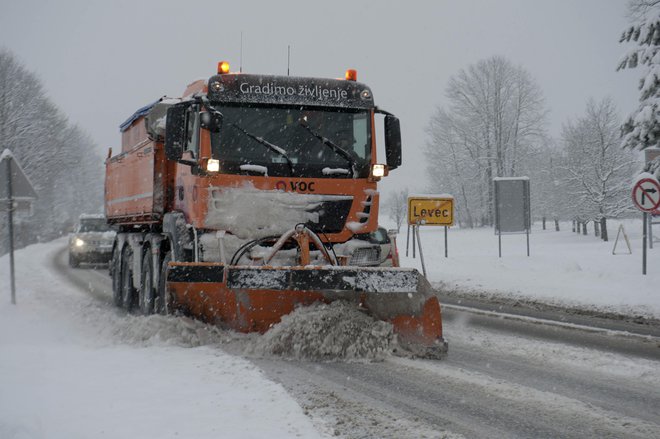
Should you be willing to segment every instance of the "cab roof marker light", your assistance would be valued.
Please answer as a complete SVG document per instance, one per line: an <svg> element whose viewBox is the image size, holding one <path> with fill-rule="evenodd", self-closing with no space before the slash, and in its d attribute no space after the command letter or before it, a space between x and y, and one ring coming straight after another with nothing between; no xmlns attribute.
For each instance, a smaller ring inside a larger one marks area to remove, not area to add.
<svg viewBox="0 0 660 439"><path fill-rule="evenodd" d="M225 61L220 61L218 64L217 73L220 74L226 74L230 72L230 67L229 62Z"/></svg>
<svg viewBox="0 0 660 439"><path fill-rule="evenodd" d="M345 79L351 81L357 81L357 71L354 69L347 69L345 73Z"/></svg>

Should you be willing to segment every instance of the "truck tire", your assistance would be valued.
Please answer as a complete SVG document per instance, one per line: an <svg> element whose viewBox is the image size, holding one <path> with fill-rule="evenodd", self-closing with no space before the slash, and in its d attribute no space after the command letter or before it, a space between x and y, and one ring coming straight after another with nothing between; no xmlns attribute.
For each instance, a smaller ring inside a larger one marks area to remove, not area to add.
<svg viewBox="0 0 660 439"><path fill-rule="evenodd" d="M172 256L171 251L167 251L163 258L160 269L159 283L157 292L154 303L154 309L156 313L164 315L171 313L171 301L167 291L166 284L168 265L172 260Z"/></svg>
<svg viewBox="0 0 660 439"><path fill-rule="evenodd" d="M138 301L140 312L144 315L149 315L154 313L154 299L153 276L153 261L150 249L147 248L144 255L142 264L140 288L138 292Z"/></svg>
<svg viewBox="0 0 660 439"><path fill-rule="evenodd" d="M121 286L122 284L121 279L122 279L121 275L120 252L118 246L114 246L113 253L109 269L112 281L113 302L115 306L120 307L122 306L122 290Z"/></svg>
<svg viewBox="0 0 660 439"><path fill-rule="evenodd" d="M135 307L136 301L136 291L133 282L132 263L133 265L133 253L130 246L126 245L122 253L121 268L121 282L122 306L125 310L130 311Z"/></svg>

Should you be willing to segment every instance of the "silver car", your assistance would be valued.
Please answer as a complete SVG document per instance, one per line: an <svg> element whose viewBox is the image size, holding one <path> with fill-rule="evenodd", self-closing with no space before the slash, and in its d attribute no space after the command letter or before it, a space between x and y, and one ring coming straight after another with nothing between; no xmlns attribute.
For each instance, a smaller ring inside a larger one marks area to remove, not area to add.
<svg viewBox="0 0 660 439"><path fill-rule="evenodd" d="M388 266L392 266L392 243L387 230L382 227L378 227L374 232L355 235L353 238L365 241L373 245L378 250L377 255L371 263L367 264L360 264L363 265Z"/></svg>
<svg viewBox="0 0 660 439"><path fill-rule="evenodd" d="M107 224L106 219L103 215L97 215L83 214L76 225L73 232L69 237L69 265L72 267L78 267L81 263L102 264L106 264L111 260L113 244L116 232Z"/></svg>

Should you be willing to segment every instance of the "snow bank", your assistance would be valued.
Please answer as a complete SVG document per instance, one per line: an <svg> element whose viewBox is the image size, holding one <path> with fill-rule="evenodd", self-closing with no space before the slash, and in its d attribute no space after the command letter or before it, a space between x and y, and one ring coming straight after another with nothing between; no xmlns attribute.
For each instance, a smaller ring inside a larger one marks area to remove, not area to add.
<svg viewBox="0 0 660 439"><path fill-rule="evenodd" d="M648 250L647 275L642 275L641 220L608 220L609 241L605 242L593 235L593 224L589 224L589 236L571 232L571 223L561 223L561 232L555 232L553 223L549 221L547 230L542 230L540 222L534 223L530 237L530 257L526 256L526 235L502 235L502 258L498 257L498 239L491 228L467 229L452 227L448 234L448 258L444 258L444 231L442 227L421 227L420 232L428 278L436 287L461 294L488 295L547 303L556 306L617 313L634 316L660 317L660 226L654 226L654 248ZM397 241L402 266L421 268L420 258L412 259L412 248L406 258L406 236L404 228ZM619 238L615 255L613 251L620 224L624 227L632 248L630 255L622 234Z"/></svg>
<svg viewBox="0 0 660 439"><path fill-rule="evenodd" d="M31 246L16 253L17 305L9 304L8 256L0 257L0 439L44 438L57 439L113 438L261 438L324 437L282 387L266 379L260 370L246 360L226 353L217 346L237 335L185 318L157 316L145 317L132 316L112 307L107 292L83 292L75 288L54 269L51 261L66 244L66 238L50 243ZM91 278L108 279L93 270L83 270Z"/></svg>
<svg viewBox="0 0 660 439"><path fill-rule="evenodd" d="M354 305L341 301L335 301L328 305L320 304L299 308L292 313L283 317L282 321L256 340L254 345L248 348L247 354L264 356L275 355L291 359L299 359L328 361L345 360L380 360L391 351L394 340L392 324L375 320L357 309Z"/></svg>
<svg viewBox="0 0 660 439"><path fill-rule="evenodd" d="M123 323L105 327L105 332L111 333L116 339L120 343L146 347L151 346L162 346L195 347L209 345L217 345L223 343L230 337L227 332L186 317L178 317L154 315L149 317L139 316L122 316Z"/></svg>

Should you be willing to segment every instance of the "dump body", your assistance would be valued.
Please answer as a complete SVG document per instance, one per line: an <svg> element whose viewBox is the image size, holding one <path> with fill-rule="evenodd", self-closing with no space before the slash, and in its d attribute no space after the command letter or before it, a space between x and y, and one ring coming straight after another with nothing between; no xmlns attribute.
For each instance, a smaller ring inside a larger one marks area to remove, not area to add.
<svg viewBox="0 0 660 439"><path fill-rule="evenodd" d="M106 159L105 213L108 221L119 228L110 266L115 304L147 313L181 310L203 319L241 331L265 331L297 306L319 301L347 300L370 312L374 317L392 322L397 333L410 342L425 346L436 352L445 352L439 304L427 281L414 270L369 268L381 264L381 246L360 238L378 229L378 180L400 164L400 137L397 119L385 111L387 166L376 163L375 115L379 112L368 87L356 81L235 74L221 74L190 84L181 99L163 98L138 110L121 125L122 149Z"/></svg>

